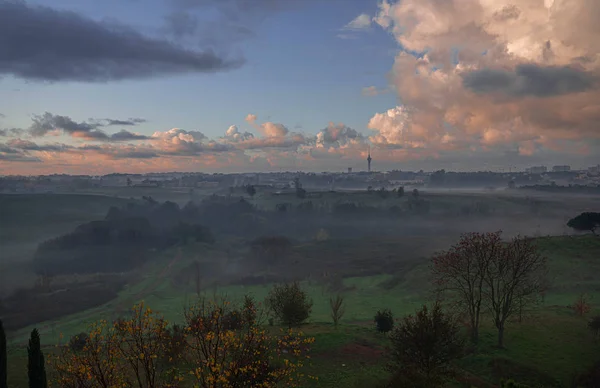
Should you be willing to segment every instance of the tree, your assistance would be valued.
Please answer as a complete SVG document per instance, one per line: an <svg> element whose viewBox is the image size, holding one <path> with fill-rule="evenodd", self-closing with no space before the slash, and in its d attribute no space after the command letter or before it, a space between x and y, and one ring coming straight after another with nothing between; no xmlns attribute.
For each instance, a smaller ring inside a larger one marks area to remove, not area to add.
<svg viewBox="0 0 600 388"><path fill-rule="evenodd" d="M301 199L304 199L306 196L306 190L301 187L296 187L296 196Z"/></svg>
<svg viewBox="0 0 600 388"><path fill-rule="evenodd" d="M378 310L374 317L374 321L376 325L376 330L381 333L387 333L393 329L394 325L393 313L388 309Z"/></svg>
<svg viewBox="0 0 600 388"><path fill-rule="evenodd" d="M567 226L577 231L591 231L596 236L596 228L600 227L600 213L594 212L584 212L568 221Z"/></svg>
<svg viewBox="0 0 600 388"><path fill-rule="evenodd" d="M185 361L193 367L190 373L197 387L259 387L273 388L279 386L285 381L285 386L298 386L300 378L299 370L302 366L305 355L314 339L305 337L291 329L277 337L270 335L256 323L256 305L247 297L243 306L239 307L224 299L211 301L202 300L185 310L187 330ZM234 315L240 318L238 327L232 327L227 318Z"/></svg>
<svg viewBox="0 0 600 388"><path fill-rule="evenodd" d="M246 187L246 191L249 196L252 197L256 194L256 190L254 186L255 185L247 185Z"/></svg>
<svg viewBox="0 0 600 388"><path fill-rule="evenodd" d="M251 242L251 251L255 258L264 261L269 265L272 265L287 256L291 250L292 244L288 238L284 236L264 236L259 238L258 238Z"/></svg>
<svg viewBox="0 0 600 388"><path fill-rule="evenodd" d="M414 198L418 198L420 193L419 194L418 188L417 190L416 188L412 190L412 195Z"/></svg>
<svg viewBox="0 0 600 388"><path fill-rule="evenodd" d="M279 322L289 327L298 326L309 318L312 308L313 302L297 281L292 283L282 284L273 286L266 299L266 303Z"/></svg>
<svg viewBox="0 0 600 388"><path fill-rule="evenodd" d="M485 292L485 275L490 261L501 252L502 248L500 236L500 231L492 233L471 233L462 235L458 243L452 246L449 250L434 256L432 270L438 296L448 296L456 303L458 307L464 309L469 318L470 324L470 335L472 342L477 343L479 336L480 313L483 307Z"/></svg>
<svg viewBox="0 0 600 388"><path fill-rule="evenodd" d="M390 336L392 353L391 354L391 362L388 369L395 374L394 382L399 383L403 380L408 384L404 386L438 387L443 385L444 380L454 374L450 363L462 355L463 347L463 342L457 321L443 312L440 304L436 303L431 310L425 306L413 316L405 317L402 321L392 332Z"/></svg>
<svg viewBox="0 0 600 388"><path fill-rule="evenodd" d="M591 310L591 306L589 302L589 298L587 294L583 293L581 293L578 297L574 304L572 308L576 315L577 315L581 317L590 312Z"/></svg>
<svg viewBox="0 0 600 388"><path fill-rule="evenodd" d="M29 388L47 388L48 385L46 376L44 356L41 349L41 345L39 333L37 329L33 329L31 333L27 350L28 354L28 374Z"/></svg>
<svg viewBox="0 0 600 388"><path fill-rule="evenodd" d="M337 294L335 298L331 297L330 300L331 315L333 322L335 328L337 328L339 323L345 312L344 299L341 295Z"/></svg>
<svg viewBox="0 0 600 388"><path fill-rule="evenodd" d="M0 388L8 388L7 381L7 344L5 331L3 325L2 320L0 320Z"/></svg>
<svg viewBox="0 0 600 388"><path fill-rule="evenodd" d="M484 290L488 307L492 315L494 323L498 331L498 347L502 348L504 344L504 332L507 319L517 313L524 303L528 304L536 302L544 288L544 280L546 269L546 258L540 254L532 238L525 238L517 236L509 243L504 246L498 254L491 256L491 260L486 264L484 277L486 286Z"/></svg>
<svg viewBox="0 0 600 388"><path fill-rule="evenodd" d="M597 339L600 335L600 316L594 316L588 323L588 327L595 335Z"/></svg>
<svg viewBox="0 0 600 388"><path fill-rule="evenodd" d="M399 198L403 197L405 193L404 188L403 186L402 186L397 189L397 195Z"/></svg>

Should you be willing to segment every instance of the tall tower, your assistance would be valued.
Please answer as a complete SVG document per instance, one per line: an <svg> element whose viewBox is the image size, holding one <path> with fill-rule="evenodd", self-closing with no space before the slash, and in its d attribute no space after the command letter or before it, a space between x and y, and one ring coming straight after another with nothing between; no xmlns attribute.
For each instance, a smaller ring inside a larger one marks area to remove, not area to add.
<svg viewBox="0 0 600 388"><path fill-rule="evenodd" d="M371 172L371 163L372 159L370 153L370 147L369 145L368 151L368 155L367 159L368 165L368 172Z"/></svg>

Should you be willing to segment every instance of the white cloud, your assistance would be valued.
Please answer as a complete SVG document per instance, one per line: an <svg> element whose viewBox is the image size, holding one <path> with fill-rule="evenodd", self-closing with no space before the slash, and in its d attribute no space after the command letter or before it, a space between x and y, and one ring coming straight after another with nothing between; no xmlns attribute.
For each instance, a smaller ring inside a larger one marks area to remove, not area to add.
<svg viewBox="0 0 600 388"><path fill-rule="evenodd" d="M361 30L366 29L370 27L372 23L372 17L365 13L362 13L350 22L344 26L344 29L351 30Z"/></svg>

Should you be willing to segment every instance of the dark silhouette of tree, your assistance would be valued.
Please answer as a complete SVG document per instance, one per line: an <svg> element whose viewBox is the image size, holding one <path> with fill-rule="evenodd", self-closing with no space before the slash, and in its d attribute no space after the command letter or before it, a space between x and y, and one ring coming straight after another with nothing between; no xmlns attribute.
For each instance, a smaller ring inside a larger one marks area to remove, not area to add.
<svg viewBox="0 0 600 388"><path fill-rule="evenodd" d="M493 321L498 331L498 347L504 347L504 334L506 320L523 308L523 304L530 304L537 301L544 287L544 280L546 269L546 258L540 254L533 240L529 238L516 237L496 254L490 256L490 260L486 262L484 275L485 283L484 291L486 302L492 315Z"/></svg>
<svg viewBox="0 0 600 388"><path fill-rule="evenodd" d="M453 300L459 308L463 309L469 318L471 339L474 343L478 343L480 318L481 311L484 307L485 291L485 279L487 268L491 260L502 251L500 232L492 233L471 233L462 235L459 242L446 251L434 256L432 270L435 284L439 296L446 296Z"/></svg>
<svg viewBox="0 0 600 388"><path fill-rule="evenodd" d="M273 265L280 260L285 258L291 250L292 244L288 238L284 236L265 236L258 238L251 243L251 250L255 258L264 261L269 265Z"/></svg>
<svg viewBox="0 0 600 388"><path fill-rule="evenodd" d="M127 178L127 185L128 187L132 185L132 182L130 178Z"/></svg>
<svg viewBox="0 0 600 388"><path fill-rule="evenodd" d="M381 333L387 333L393 329L394 325L393 313L388 309L378 310L374 317L374 321L376 326L376 330Z"/></svg>
<svg viewBox="0 0 600 388"><path fill-rule="evenodd" d="M594 316L588 323L588 328L594 333L597 338L600 337L600 316Z"/></svg>
<svg viewBox="0 0 600 388"><path fill-rule="evenodd" d="M247 185L246 187L246 191L249 196L252 197L256 194L256 190L254 186L255 185Z"/></svg>
<svg viewBox="0 0 600 388"><path fill-rule="evenodd" d="M388 368L394 375L393 382L400 386L436 387L443 386L444 381L453 375L453 370L450 363L461 356L463 351L463 341L458 324L454 319L443 312L439 304L435 304L431 311L425 306L413 316L405 317L393 331L390 336L391 344L391 362Z"/></svg>
<svg viewBox="0 0 600 388"><path fill-rule="evenodd" d="M414 198L418 198L420 193L419 194L418 188L417 190L416 188L412 190L412 195Z"/></svg>
<svg viewBox="0 0 600 388"><path fill-rule="evenodd" d="M444 169L435 172L430 175L430 184L434 186L441 186L445 183L446 173Z"/></svg>
<svg viewBox="0 0 600 388"><path fill-rule="evenodd" d="M306 196L306 190L301 187L297 187L296 190L296 196L301 199L304 199Z"/></svg>
<svg viewBox="0 0 600 388"><path fill-rule="evenodd" d="M5 331L3 325L2 320L0 320L0 388L8 388L7 381L7 344Z"/></svg>
<svg viewBox="0 0 600 388"><path fill-rule="evenodd" d="M595 236L596 234L595 230L600 226L600 213L594 212L584 212L568 221L567 226L577 231L591 231Z"/></svg>
<svg viewBox="0 0 600 388"><path fill-rule="evenodd" d="M377 192L380 197L384 199L388 197L389 195L389 191L387 191L385 187L381 187Z"/></svg>
<svg viewBox="0 0 600 388"><path fill-rule="evenodd" d="M397 190L397 195L399 198L403 197L405 193L404 188L405 187L399 187Z"/></svg>
<svg viewBox="0 0 600 388"><path fill-rule="evenodd" d="M39 333L37 329L33 329L31 333L27 350L28 354L28 374L29 388L47 388L47 382L44 357L41 349L41 345Z"/></svg>

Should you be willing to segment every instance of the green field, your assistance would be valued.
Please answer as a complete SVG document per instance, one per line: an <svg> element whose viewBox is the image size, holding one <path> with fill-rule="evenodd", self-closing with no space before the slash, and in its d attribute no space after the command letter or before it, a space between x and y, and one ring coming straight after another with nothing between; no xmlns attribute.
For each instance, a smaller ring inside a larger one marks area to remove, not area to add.
<svg viewBox="0 0 600 388"><path fill-rule="evenodd" d="M461 369L475 376L472 383L478 386L493 386L503 377L515 377L521 381L544 386L568 386L574 374L581 372L600 357L600 346L586 327L587 317L576 317L568 307L580 293L587 292L592 298L592 314L600 306L593 293L600 288L600 280L597 276L600 271L600 239L590 236L580 237L554 237L537 239L539 246L547 256L551 283L542 307L527 314L522 323L513 322L507 328L505 349L496 349L494 327L487 321L483 324L481 342L474 351L457 363ZM330 294L314 281L305 281L303 285L314 300L313 312L309 323L303 330L316 338L312 354L312 362L306 372L319 377L318 386L348 386L355 387L372 386L381 378L385 361L384 352L386 338L375 333L371 320L377 308L391 308L397 318L410 313L429 300L429 274L426 260L402 273L344 279L347 310L342 326L336 330L330 324L328 301ZM153 310L160 311L171 321L181 321L183 307L194 297L192 293L175 286L169 276L161 278L158 274L179 255L179 259L172 264L170 275L183 268L198 257L208 260L218 254L219 247L192 246L179 253L175 250L165 253L146 270L146 277L141 282L122 291L118 299L104 306L64 318L57 322L45 322L37 325L46 345L57 344L61 332L66 338L85 329L88 323L103 318L114 316L115 310L131 306L140 296ZM25 387L25 350L16 348L24 344L31 327L12 334L11 363L11 387ZM213 293L236 299L245 294L252 294L259 300L263 299L271 286L266 284L255 286L212 286L205 291L209 296ZM320 243L323 250L329 244L335 247L336 241Z"/></svg>

